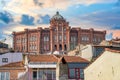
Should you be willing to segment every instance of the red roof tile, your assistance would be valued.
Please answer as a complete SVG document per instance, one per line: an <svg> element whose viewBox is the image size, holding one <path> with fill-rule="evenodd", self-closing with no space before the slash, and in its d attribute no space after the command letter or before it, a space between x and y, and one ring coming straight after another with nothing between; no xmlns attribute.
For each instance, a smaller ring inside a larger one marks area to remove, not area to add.
<svg viewBox="0 0 120 80"><path fill-rule="evenodd" d="M29 61L32 62L57 62L63 57L64 58L66 62L82 62L89 63L89 61L80 57L76 56L59 56L59 57L55 55L29 55Z"/></svg>
<svg viewBox="0 0 120 80"><path fill-rule="evenodd" d="M52 55L29 55L29 61L32 62L58 62L58 58Z"/></svg>
<svg viewBox="0 0 120 80"><path fill-rule="evenodd" d="M23 61L19 61L21 62L16 62L7 64L0 66L1 67L23 67L24 66Z"/></svg>
<svg viewBox="0 0 120 80"><path fill-rule="evenodd" d="M64 56L65 61L68 62L80 62L83 63L81 62L85 63L89 63L89 61L85 59L78 56Z"/></svg>

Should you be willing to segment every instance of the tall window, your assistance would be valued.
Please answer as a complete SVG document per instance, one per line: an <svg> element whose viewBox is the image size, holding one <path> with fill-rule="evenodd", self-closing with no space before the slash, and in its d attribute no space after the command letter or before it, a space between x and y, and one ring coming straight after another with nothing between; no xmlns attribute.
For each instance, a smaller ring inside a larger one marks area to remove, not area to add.
<svg viewBox="0 0 120 80"><path fill-rule="evenodd" d="M59 35L59 39L61 42L62 38L62 35Z"/></svg>
<svg viewBox="0 0 120 80"><path fill-rule="evenodd" d="M0 80L10 80L10 73L8 72L0 72Z"/></svg>
<svg viewBox="0 0 120 80"><path fill-rule="evenodd" d="M69 79L83 79L84 77L84 73L83 69L77 68L72 68L74 69L69 69L69 75L68 73Z"/></svg>
<svg viewBox="0 0 120 80"><path fill-rule="evenodd" d="M54 38L55 42L57 40L57 36L55 34Z"/></svg>
<svg viewBox="0 0 120 80"><path fill-rule="evenodd" d="M69 78L70 78L74 79L75 77L75 69L69 69Z"/></svg>
<svg viewBox="0 0 120 80"><path fill-rule="evenodd" d="M84 77L84 70L82 69L80 69L80 78L83 79Z"/></svg>
<svg viewBox="0 0 120 80"><path fill-rule="evenodd" d="M66 35L64 35L64 40L66 40Z"/></svg>
<svg viewBox="0 0 120 80"><path fill-rule="evenodd" d="M82 41L87 42L85 41L89 41L89 37L85 35L83 37L82 35L82 39L81 37Z"/></svg>
<svg viewBox="0 0 120 80"><path fill-rule="evenodd" d="M64 28L64 33L66 30L66 28Z"/></svg>
<svg viewBox="0 0 120 80"><path fill-rule="evenodd" d="M75 48L77 43L77 39L76 36L71 36L71 41L70 48L71 50Z"/></svg>
<svg viewBox="0 0 120 80"><path fill-rule="evenodd" d="M48 36L44 36L44 41L49 41L49 37Z"/></svg>

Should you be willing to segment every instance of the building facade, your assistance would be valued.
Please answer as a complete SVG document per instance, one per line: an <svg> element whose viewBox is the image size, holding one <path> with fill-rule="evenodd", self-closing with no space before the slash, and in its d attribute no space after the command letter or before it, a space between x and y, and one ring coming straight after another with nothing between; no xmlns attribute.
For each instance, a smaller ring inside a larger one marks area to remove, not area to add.
<svg viewBox="0 0 120 80"><path fill-rule="evenodd" d="M60 15L58 11L50 20L50 24L49 28L44 28L44 29L40 27L39 27L36 29L25 29L24 31L18 32L13 32L14 37L13 41L14 39L13 45L14 43L14 50L17 51L23 52L40 53L46 53L51 52L56 50L59 51L68 51L73 49L79 44L98 44L103 40L105 40L105 37L106 31L95 31L95 30L91 28L92 29L82 29L79 27L75 28L71 28L69 25L69 22L66 21L63 16Z"/></svg>
<svg viewBox="0 0 120 80"><path fill-rule="evenodd" d="M83 58L75 56L56 55L52 54L48 55L49 54L40 55L36 55L28 54L30 55L23 54L23 59L22 61L12 62L4 65L0 65L0 80L84 80L84 74L83 69L84 71L85 67L87 67L90 62L87 60Z"/></svg>
<svg viewBox="0 0 120 80"><path fill-rule="evenodd" d="M12 53L8 52L10 53L1 54L0 57L0 66L5 65L10 63L22 61L23 60L22 55L22 53Z"/></svg>
<svg viewBox="0 0 120 80"><path fill-rule="evenodd" d="M83 70L84 70L87 65L88 67L89 61L87 61L87 60L80 57L74 56L67 56L55 55L51 54L53 55L29 55L26 60L29 60L27 64L28 64L28 80L84 80L84 74Z"/></svg>
<svg viewBox="0 0 120 80"><path fill-rule="evenodd" d="M87 67L84 69L84 71L85 77L84 75L85 79L83 80L120 80L120 75L119 77L120 71L120 67L119 69L120 63L120 51L118 50L107 49L109 48L105 49L105 53L104 51L101 56L100 56L92 63Z"/></svg>

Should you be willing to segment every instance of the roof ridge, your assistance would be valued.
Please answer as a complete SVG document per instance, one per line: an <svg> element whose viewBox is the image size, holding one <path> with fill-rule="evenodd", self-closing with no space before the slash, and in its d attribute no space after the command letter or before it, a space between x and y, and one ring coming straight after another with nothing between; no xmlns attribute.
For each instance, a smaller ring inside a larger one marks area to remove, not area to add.
<svg viewBox="0 0 120 80"><path fill-rule="evenodd" d="M62 57L59 58L53 54L51 55L58 60Z"/></svg>
<svg viewBox="0 0 120 80"><path fill-rule="evenodd" d="M24 62L23 61L19 61L17 62L13 62L6 64L0 66L1 67L8 66L12 64L15 64L20 63L24 64Z"/></svg>
<svg viewBox="0 0 120 80"><path fill-rule="evenodd" d="M105 51L116 52L116 53L120 53L120 50L114 50L109 48L105 48Z"/></svg>

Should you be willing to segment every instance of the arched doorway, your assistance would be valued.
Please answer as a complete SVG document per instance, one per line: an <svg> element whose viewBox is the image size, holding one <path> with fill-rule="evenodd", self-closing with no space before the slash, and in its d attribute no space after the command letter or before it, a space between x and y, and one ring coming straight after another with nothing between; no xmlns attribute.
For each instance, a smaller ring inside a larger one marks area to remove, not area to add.
<svg viewBox="0 0 120 80"><path fill-rule="evenodd" d="M54 49L57 50L57 45L56 46L55 44Z"/></svg>
<svg viewBox="0 0 120 80"><path fill-rule="evenodd" d="M67 48L66 43L64 46L64 49L66 52Z"/></svg>
<svg viewBox="0 0 120 80"><path fill-rule="evenodd" d="M63 45L59 44L59 50L62 50L62 46Z"/></svg>

